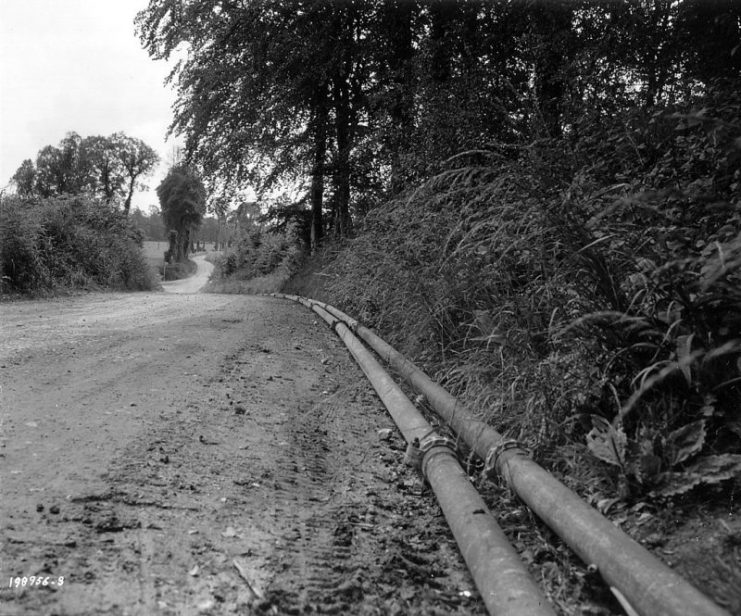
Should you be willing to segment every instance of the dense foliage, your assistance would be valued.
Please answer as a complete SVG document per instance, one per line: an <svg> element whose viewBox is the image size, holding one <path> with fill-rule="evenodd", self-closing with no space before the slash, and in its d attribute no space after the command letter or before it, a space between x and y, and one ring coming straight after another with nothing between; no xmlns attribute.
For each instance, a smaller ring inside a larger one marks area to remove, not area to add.
<svg viewBox="0 0 741 616"><path fill-rule="evenodd" d="M292 275L298 270L305 252L306 238L302 238L302 229L294 221L288 221L283 225L267 227L255 204L246 203L230 216L229 225L229 241L225 251L213 260L216 267L209 290L213 292L230 293L263 293L278 292Z"/></svg>
<svg viewBox="0 0 741 616"><path fill-rule="evenodd" d="M171 168L167 175L156 189L160 202L163 221L170 231L170 258L176 262L186 261L190 249L192 233L199 227L206 209L206 190L196 170L184 163Z"/></svg>
<svg viewBox="0 0 741 616"><path fill-rule="evenodd" d="M274 231L266 231L260 227L255 227L248 230L243 230L236 239L234 249L225 254L220 265L220 275L225 277L238 273L241 278L248 279L270 274L279 268L284 268L287 273L292 273L296 269L301 253L294 228L290 228L286 232Z"/></svg>
<svg viewBox="0 0 741 616"><path fill-rule="evenodd" d="M152 208L147 214L136 207L130 214L131 220L141 231L145 240L156 241L168 241L168 232L160 211L156 208ZM191 241L197 243L218 245L220 233L220 228L219 221L213 216L205 216Z"/></svg>
<svg viewBox="0 0 741 616"><path fill-rule="evenodd" d="M78 196L61 196L42 199L4 197L0 203L0 294L32 293L44 293L74 289L93 289L108 288L125 290L148 290L157 285L141 250L141 234L122 212L111 205Z"/></svg>
<svg viewBox="0 0 741 616"><path fill-rule="evenodd" d="M311 206L315 242L328 228L343 236L352 230L352 221L388 197L440 170L440 162L462 151L527 142L534 138L577 138L586 115L596 123L627 107L649 107L669 101L682 101L712 80L738 76L741 57L737 50L741 7L731 0L616 0L604 2L540 1L359 0L343 2L325 0L224 2L220 0L152 0L136 19L142 42L154 58L179 58L173 77L179 97L172 129L185 135L188 158L202 166L207 179L228 192L246 184L261 193L288 183L301 189L304 203Z"/></svg>
<svg viewBox="0 0 741 616"><path fill-rule="evenodd" d="M598 127L592 126L575 148L553 140L520 148L460 157L406 198L395 200L367 215L358 238L348 243L333 264L332 299L394 338L407 353L436 365L440 379L487 410L490 419L530 445L543 460L575 443L587 443L592 454L616 468L615 478L625 494L653 490L666 496L731 478L741 472L741 338L741 217L736 119L741 105L725 96L719 106L708 105L700 112L688 110L627 112Z"/></svg>
<svg viewBox="0 0 741 616"><path fill-rule="evenodd" d="M135 189L142 188L141 180L153 171L159 160L155 151L141 140L117 132L107 137L97 136L82 138L72 131L61 142L58 147L48 145L38 152L35 164L29 159L25 160L13 176L13 181L18 194L25 197L36 196L44 198L63 195L83 195L101 199L108 203L120 204L126 214L129 210Z"/></svg>

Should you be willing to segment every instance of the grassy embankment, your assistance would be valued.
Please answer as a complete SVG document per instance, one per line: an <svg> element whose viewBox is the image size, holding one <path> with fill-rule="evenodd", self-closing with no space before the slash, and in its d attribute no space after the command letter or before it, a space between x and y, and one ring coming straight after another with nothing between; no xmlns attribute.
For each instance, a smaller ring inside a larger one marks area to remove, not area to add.
<svg viewBox="0 0 741 616"><path fill-rule="evenodd" d="M536 459L595 502L618 496L627 504L648 498L667 503L691 493L701 497L726 493L741 472L741 212L737 177L738 145L730 106L709 107L695 116L690 109L648 117L632 112L576 143L546 142L487 159L458 157L446 169L413 191L372 211L360 224L360 232L291 280L283 290L326 299L371 326L502 431L528 445Z"/></svg>
<svg viewBox="0 0 741 616"><path fill-rule="evenodd" d="M438 175L358 220L356 237L328 247L305 264L282 290L330 302L371 327L504 434L525 444L536 460L633 535L655 548L664 548L681 573L734 613L741 608L741 565L734 547L741 531L737 523L730 525L741 473L741 213L737 104L714 105L709 99L700 114L689 108L656 113L628 112L611 124L585 130L578 141L547 141L506 151L453 158Z"/></svg>
<svg viewBox="0 0 741 616"><path fill-rule="evenodd" d="M296 271L303 251L299 246L294 232L290 230L286 233L268 232L256 227L247 230L235 241L234 246L221 253L214 253L206 258L215 265L215 271L204 290L211 293L262 294L280 291Z"/></svg>
<svg viewBox="0 0 741 616"><path fill-rule="evenodd" d="M688 495L726 494L741 473L741 203L739 196L739 143L734 119L738 106L709 98L701 114L689 107L658 112L627 111L608 126L587 125L578 140L551 140L517 148L453 157L438 175L373 210L356 223L356 237L331 245L291 279L301 257L295 236L252 228L243 233L235 248L218 259L212 291L257 293L281 290L326 299L371 326L504 433L526 444L536 459L595 502L673 501Z"/></svg>

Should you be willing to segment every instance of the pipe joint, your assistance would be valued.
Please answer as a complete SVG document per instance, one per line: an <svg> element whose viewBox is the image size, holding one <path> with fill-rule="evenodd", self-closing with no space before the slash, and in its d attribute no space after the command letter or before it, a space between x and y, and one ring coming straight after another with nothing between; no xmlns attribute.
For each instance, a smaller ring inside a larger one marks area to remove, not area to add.
<svg viewBox="0 0 741 616"><path fill-rule="evenodd" d="M510 452L510 455L519 455L529 457L529 453L526 447L518 441L514 439L502 439L498 444L490 448L487 453L483 472L484 476L491 478L494 475L503 476L502 464L505 460L502 457L505 452Z"/></svg>
<svg viewBox="0 0 741 616"><path fill-rule="evenodd" d="M419 445L419 450L421 457L420 469L424 477L427 478L427 467L431 459L440 454L444 454L451 455L457 458L457 448L454 440L434 434L432 434L422 439Z"/></svg>

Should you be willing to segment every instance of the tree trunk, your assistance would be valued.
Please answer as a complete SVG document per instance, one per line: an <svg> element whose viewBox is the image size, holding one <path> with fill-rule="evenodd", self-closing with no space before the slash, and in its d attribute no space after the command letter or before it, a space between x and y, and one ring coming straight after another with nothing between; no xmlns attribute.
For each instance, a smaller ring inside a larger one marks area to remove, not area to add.
<svg viewBox="0 0 741 616"><path fill-rule="evenodd" d="M180 231L178 236L177 255L177 262L186 262L189 252L190 240L191 232L190 228L185 228Z"/></svg>
<svg viewBox="0 0 741 616"><path fill-rule="evenodd" d="M218 230L216 246L216 250L224 250L226 243L226 234L227 236L226 228L227 224L226 215L222 213L218 213Z"/></svg>
<svg viewBox="0 0 741 616"><path fill-rule="evenodd" d="M178 233L174 230L170 230L168 234L168 241L169 247L165 254L165 259L167 263L172 263L177 261L178 245Z"/></svg>
<svg viewBox="0 0 741 616"><path fill-rule="evenodd" d="M413 13L416 9L412 3L404 0L397 0L384 5L385 10L383 23L384 29L388 37L391 52L388 58L393 97L390 104L389 115L394 129L391 157L391 174L390 185L392 194L400 192L404 185L404 167L402 156L408 149L414 125L414 92L413 59L414 54L412 25Z"/></svg>
<svg viewBox="0 0 741 616"><path fill-rule="evenodd" d="M350 199L350 178L349 157L351 144L350 139L350 116L348 84L342 76L336 76L334 86L335 93L336 119L335 126L337 145L337 157L334 176L335 192L335 216L334 225L335 233L341 237L346 237L350 231L349 203Z"/></svg>
<svg viewBox="0 0 741 616"><path fill-rule="evenodd" d="M101 175L102 185L102 189L104 196L104 200L107 204L111 204L113 200L115 192L112 185L111 176L112 172L111 171L110 164L106 161L104 164Z"/></svg>
<svg viewBox="0 0 741 616"><path fill-rule="evenodd" d="M332 80L335 115L335 131L337 150L334 173L335 194L334 199L335 210L334 231L339 237L348 237L351 231L351 221L349 209L350 199L350 154L353 143L355 125L350 97L354 52L354 30L355 16L350 5L346 12L339 13L336 22L339 45L338 56L334 69Z"/></svg>
<svg viewBox="0 0 741 616"><path fill-rule="evenodd" d="M535 59L535 91L541 116L544 135L555 138L562 135L561 123L567 77L565 71L570 61L570 56L572 17L572 8L565 4L552 3L539 6L534 16L536 33L540 44L540 49Z"/></svg>
<svg viewBox="0 0 741 616"><path fill-rule="evenodd" d="M453 52L450 39L450 30L453 17L458 8L456 3L445 0L436 0L429 5L429 9L431 18L430 41L432 55L430 69L430 76L434 83L443 84L449 80L451 73L451 56Z"/></svg>
<svg viewBox="0 0 741 616"><path fill-rule="evenodd" d="M133 194L135 189L135 185L136 177L130 177L130 183L128 193L124 205L124 215L128 216L132 200Z"/></svg>
<svg viewBox="0 0 741 616"><path fill-rule="evenodd" d="M314 159L313 163L311 192L310 196L312 213L311 222L310 250L313 255L315 253L322 239L323 233L323 206L325 161L327 146L327 126L328 120L327 97L327 83L322 83L316 90L314 117Z"/></svg>

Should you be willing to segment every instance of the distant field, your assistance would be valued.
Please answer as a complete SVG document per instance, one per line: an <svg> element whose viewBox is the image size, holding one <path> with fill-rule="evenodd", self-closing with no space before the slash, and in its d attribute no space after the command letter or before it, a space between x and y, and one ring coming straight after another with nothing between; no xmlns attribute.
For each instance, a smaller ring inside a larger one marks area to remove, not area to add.
<svg viewBox="0 0 741 616"><path fill-rule="evenodd" d="M143 248L148 264L157 271L164 261L164 253L168 247L168 242L162 241L159 242L155 241L144 241Z"/></svg>

